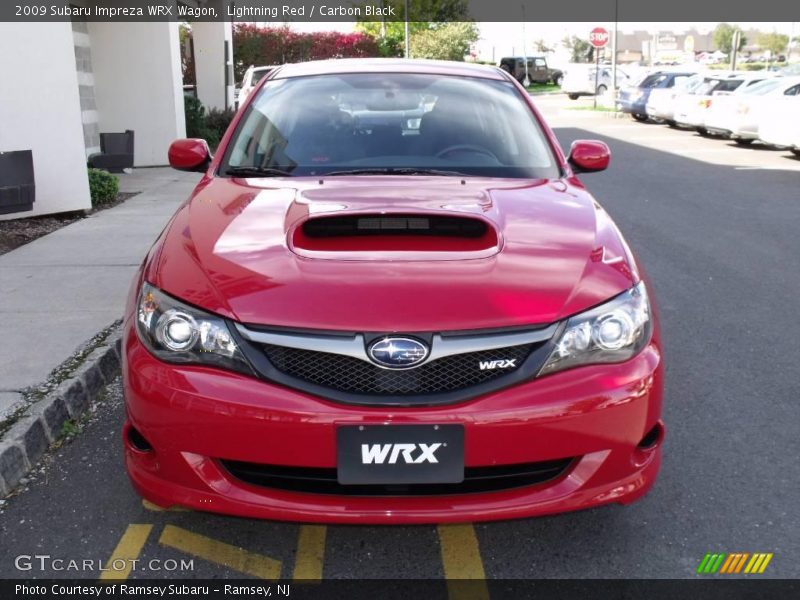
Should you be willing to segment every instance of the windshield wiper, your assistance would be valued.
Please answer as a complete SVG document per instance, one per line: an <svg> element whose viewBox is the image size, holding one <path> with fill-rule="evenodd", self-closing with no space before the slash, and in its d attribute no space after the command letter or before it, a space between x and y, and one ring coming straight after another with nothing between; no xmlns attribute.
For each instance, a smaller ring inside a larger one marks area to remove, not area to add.
<svg viewBox="0 0 800 600"><path fill-rule="evenodd" d="M271 167L249 166L239 166L235 167L229 167L225 172L226 175L246 177L262 177L285 176L291 176L291 172L280 169Z"/></svg>
<svg viewBox="0 0 800 600"><path fill-rule="evenodd" d="M365 175L426 175L449 176L465 176L466 174L458 171L408 167L400 168L388 168L361 168L349 170L339 170L326 173L322 176Z"/></svg>

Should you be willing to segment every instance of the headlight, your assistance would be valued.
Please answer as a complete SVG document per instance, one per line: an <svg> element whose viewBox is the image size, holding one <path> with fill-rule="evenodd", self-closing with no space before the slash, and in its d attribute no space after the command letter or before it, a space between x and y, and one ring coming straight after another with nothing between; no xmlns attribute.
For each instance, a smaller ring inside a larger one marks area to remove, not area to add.
<svg viewBox="0 0 800 600"><path fill-rule="evenodd" d="M237 345L225 321L221 318L184 304L145 282L141 287L136 318L137 331L141 340L156 357L166 362L204 364L230 369L249 374L254 372Z"/></svg>
<svg viewBox="0 0 800 600"><path fill-rule="evenodd" d="M634 356L643 349L650 339L652 331L652 320L650 308L644 281L608 302L595 308L570 318L539 374L542 375L581 365L601 363L612 363L625 361Z"/></svg>

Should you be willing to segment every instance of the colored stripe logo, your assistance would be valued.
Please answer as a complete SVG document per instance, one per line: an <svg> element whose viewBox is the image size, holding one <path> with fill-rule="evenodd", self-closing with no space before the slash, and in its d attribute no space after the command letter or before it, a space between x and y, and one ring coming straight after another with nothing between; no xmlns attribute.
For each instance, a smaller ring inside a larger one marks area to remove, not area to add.
<svg viewBox="0 0 800 600"><path fill-rule="evenodd" d="M702 560L697 569L697 574L737 574L741 573L750 574L760 574L764 572L767 566L773 557L773 553L707 553Z"/></svg>

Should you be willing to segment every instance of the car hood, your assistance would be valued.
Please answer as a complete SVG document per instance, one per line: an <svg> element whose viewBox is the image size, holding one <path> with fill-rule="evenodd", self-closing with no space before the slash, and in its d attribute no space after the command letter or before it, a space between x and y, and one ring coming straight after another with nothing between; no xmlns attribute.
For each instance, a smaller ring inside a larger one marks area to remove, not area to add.
<svg viewBox="0 0 800 600"><path fill-rule="evenodd" d="M489 328L550 323L598 304L631 287L638 279L634 261L612 221L575 179L550 181L443 177L359 177L252 179L206 178L196 189L192 199L180 209L154 249L144 276L164 291L195 305L245 323L312 329L385 332L396 331L416 332ZM459 216L483 220L497 237L484 248L440 248L427 246L386 252L322 250L307 252L293 247L293 234L307 219L355 214Z"/></svg>

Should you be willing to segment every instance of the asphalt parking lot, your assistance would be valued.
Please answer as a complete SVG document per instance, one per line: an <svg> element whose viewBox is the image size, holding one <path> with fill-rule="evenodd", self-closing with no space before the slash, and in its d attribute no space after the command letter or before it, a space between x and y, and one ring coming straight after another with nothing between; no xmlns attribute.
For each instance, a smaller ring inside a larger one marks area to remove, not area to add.
<svg viewBox="0 0 800 600"><path fill-rule="evenodd" d="M23 492L7 501L0 515L0 578L58 577L102 577L99 571L16 570L14 557L23 554L108 561L115 558L194 560L193 570L120 573L130 578L175 576L201 578L234 576L272 578L585 578L691 578L707 552L767 552L775 554L763 577L800 578L800 476L797 425L800 419L797 355L800 324L796 316L800 294L800 161L787 152L749 148L683 131L572 109L568 99L552 96L539 102L565 149L573 139L600 138L612 149L612 167L605 173L583 176L584 182L615 219L651 277L661 313L667 360L665 419L668 430L661 475L650 495L628 507L614 506L544 518L475 525L399 527L317 526L254 521L185 511L162 511L141 501L132 490L123 469L119 429L124 415L119 384L111 385L93 420L75 440L59 449Z"/></svg>

